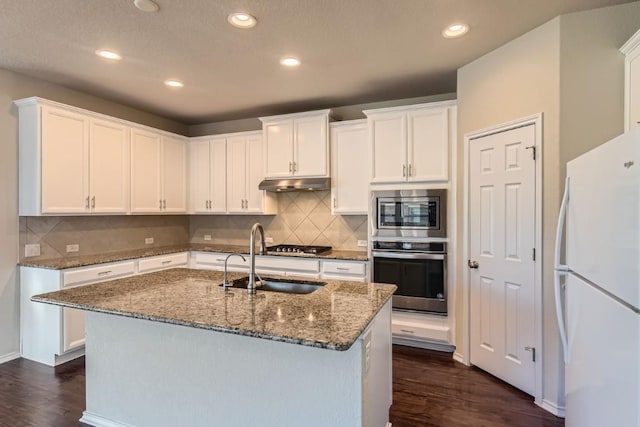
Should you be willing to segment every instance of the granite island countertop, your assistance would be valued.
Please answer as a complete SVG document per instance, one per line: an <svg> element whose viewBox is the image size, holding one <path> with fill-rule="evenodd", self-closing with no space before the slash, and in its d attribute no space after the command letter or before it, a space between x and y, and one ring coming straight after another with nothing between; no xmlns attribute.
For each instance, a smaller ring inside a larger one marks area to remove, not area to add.
<svg viewBox="0 0 640 427"><path fill-rule="evenodd" d="M26 259L19 262L20 266L59 270L127 260L175 253L188 251L234 253L249 254L249 246L236 245L192 243L122 251L107 252L102 254L84 255L55 259ZM326 253L316 255L268 252L267 256L303 257L307 258L328 259L360 261L368 261L367 251L343 250L333 250Z"/></svg>
<svg viewBox="0 0 640 427"><path fill-rule="evenodd" d="M226 293L219 285L222 281L223 273L182 268L161 271L33 296L33 301L184 326L211 330L340 351L348 350L390 298L397 288L393 285L332 280L321 280L327 283L322 289L306 295L262 291L250 296L245 289L229 289ZM230 280L247 275L240 273L229 273Z"/></svg>

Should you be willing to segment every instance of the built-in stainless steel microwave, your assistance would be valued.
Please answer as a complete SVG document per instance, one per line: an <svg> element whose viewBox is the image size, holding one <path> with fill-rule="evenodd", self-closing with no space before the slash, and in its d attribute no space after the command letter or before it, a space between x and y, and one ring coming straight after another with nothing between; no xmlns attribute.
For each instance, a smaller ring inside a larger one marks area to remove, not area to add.
<svg viewBox="0 0 640 427"><path fill-rule="evenodd" d="M373 235L380 237L446 237L446 189L426 189L424 190L401 190L379 191L373 193L372 215L374 219L373 224Z"/></svg>

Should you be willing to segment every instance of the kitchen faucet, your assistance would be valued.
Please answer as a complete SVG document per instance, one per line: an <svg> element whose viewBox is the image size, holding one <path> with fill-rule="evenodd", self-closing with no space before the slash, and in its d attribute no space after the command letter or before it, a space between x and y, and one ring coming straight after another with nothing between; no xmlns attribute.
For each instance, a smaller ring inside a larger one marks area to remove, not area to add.
<svg viewBox="0 0 640 427"><path fill-rule="evenodd" d="M227 277L227 263L229 258L233 256L237 256L241 257L243 261L247 261L246 260L243 255L235 253L232 253L226 256L224 263L224 271L223 284L222 284L225 291L229 290L228 289L231 285L232 284L228 282Z"/></svg>
<svg viewBox="0 0 640 427"><path fill-rule="evenodd" d="M258 231L260 235L260 255L266 255L266 249L264 233L263 227L260 223L256 223L251 227L250 240L250 268L247 289L248 293L253 294L256 292L256 284L255 277L256 279L255 266L255 236Z"/></svg>

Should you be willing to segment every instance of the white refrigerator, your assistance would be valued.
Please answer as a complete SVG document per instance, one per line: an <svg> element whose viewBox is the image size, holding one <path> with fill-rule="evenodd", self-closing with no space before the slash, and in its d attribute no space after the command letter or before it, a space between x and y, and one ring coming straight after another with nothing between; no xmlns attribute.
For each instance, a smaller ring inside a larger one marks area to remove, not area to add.
<svg viewBox="0 0 640 427"><path fill-rule="evenodd" d="M566 185L561 207L556 238L555 271L555 288L556 308L565 361L566 427L640 427L640 233L640 126L590 151L568 163ZM561 264L561 245L565 223L565 263Z"/></svg>

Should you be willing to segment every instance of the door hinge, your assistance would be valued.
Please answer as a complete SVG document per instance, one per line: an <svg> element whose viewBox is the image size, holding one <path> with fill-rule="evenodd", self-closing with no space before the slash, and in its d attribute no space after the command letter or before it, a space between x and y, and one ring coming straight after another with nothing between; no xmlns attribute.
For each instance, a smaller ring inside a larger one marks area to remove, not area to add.
<svg viewBox="0 0 640 427"><path fill-rule="evenodd" d="M527 346L523 349L532 353L532 361L535 362L536 360L536 351L535 347Z"/></svg>
<svg viewBox="0 0 640 427"><path fill-rule="evenodd" d="M536 259L536 250L534 247L532 250L532 258L534 262Z"/></svg>
<svg viewBox="0 0 640 427"><path fill-rule="evenodd" d="M533 155L533 160L536 160L536 146L534 145L530 146L524 148L526 149L532 149Z"/></svg>

